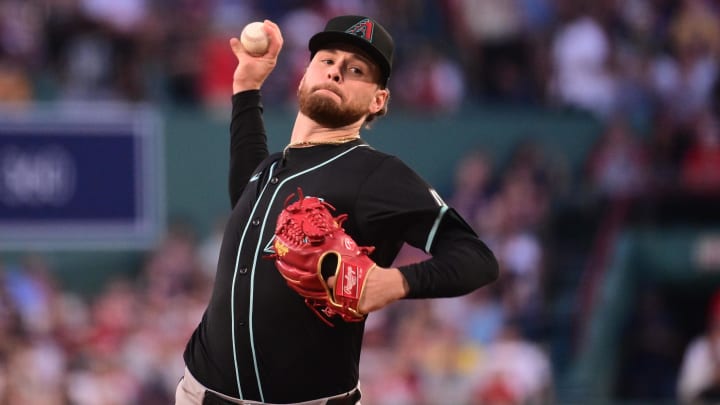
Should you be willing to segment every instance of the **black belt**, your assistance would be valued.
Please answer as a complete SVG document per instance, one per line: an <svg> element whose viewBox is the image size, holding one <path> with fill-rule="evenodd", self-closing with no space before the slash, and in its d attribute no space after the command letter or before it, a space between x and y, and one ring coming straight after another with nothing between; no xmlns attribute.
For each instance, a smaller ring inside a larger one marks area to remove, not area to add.
<svg viewBox="0 0 720 405"><path fill-rule="evenodd" d="M359 388L355 388L355 389L342 397L336 398L331 399L327 401L327 405L356 405L361 398L361 392Z"/></svg>
<svg viewBox="0 0 720 405"><path fill-rule="evenodd" d="M356 387L354 390L341 397L329 399L326 405L355 405L361 398L361 391ZM203 399L202 405L238 405L235 403L227 400L218 395L210 390L206 390Z"/></svg>

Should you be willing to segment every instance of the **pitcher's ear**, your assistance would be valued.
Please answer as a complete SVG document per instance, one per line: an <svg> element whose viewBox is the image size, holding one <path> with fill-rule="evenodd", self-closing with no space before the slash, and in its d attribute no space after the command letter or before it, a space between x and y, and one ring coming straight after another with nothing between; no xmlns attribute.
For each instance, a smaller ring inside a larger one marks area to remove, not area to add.
<svg viewBox="0 0 720 405"><path fill-rule="evenodd" d="M375 114L385 108L389 99L389 90L386 88L380 89L376 91L371 108L371 114Z"/></svg>

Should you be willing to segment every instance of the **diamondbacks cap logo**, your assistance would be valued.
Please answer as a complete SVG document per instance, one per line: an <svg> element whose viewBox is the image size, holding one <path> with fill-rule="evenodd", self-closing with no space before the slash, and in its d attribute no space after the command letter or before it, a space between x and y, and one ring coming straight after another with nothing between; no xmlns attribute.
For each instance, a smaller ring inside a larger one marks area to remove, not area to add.
<svg viewBox="0 0 720 405"><path fill-rule="evenodd" d="M374 28L374 23L370 19L366 18L361 20L345 31L347 33L355 35L362 38L371 43L372 43L373 34Z"/></svg>

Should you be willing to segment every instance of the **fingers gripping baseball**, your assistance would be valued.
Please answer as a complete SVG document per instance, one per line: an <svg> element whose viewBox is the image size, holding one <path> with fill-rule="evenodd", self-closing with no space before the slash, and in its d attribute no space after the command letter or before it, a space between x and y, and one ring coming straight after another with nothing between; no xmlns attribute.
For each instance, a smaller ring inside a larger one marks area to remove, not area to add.
<svg viewBox="0 0 720 405"><path fill-rule="evenodd" d="M277 64L277 59L283 44L282 34L279 27L270 20L265 20L262 24L262 28L267 38L267 50L261 54L255 54L248 51L239 38L235 37L231 38L229 42L232 51L238 60L238 64L233 75L233 94L241 91L259 89ZM261 35L258 32L253 35Z"/></svg>

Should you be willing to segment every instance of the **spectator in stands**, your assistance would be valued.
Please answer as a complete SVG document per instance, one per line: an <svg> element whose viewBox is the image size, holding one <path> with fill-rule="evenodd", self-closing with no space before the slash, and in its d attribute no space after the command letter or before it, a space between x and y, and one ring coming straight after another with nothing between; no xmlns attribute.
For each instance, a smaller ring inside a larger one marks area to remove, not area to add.
<svg viewBox="0 0 720 405"><path fill-rule="evenodd" d="M424 323L425 335L422 351L418 351L416 355L417 368L420 376L419 390L423 393L422 398L429 404L463 404L468 403L472 395L473 372L476 365L483 360L484 348L477 342L471 340L464 334L462 329L455 328L441 321L442 315Z"/></svg>
<svg viewBox="0 0 720 405"><path fill-rule="evenodd" d="M430 45L426 45L417 50L409 59L400 70L396 91L399 102L404 106L423 112L435 114L451 113L457 111L464 98L465 80L462 72L458 64L444 55L441 51Z"/></svg>
<svg viewBox="0 0 720 405"><path fill-rule="evenodd" d="M0 53L0 103L26 103L32 100L33 93L32 84L29 76L22 66L11 62L3 58Z"/></svg>
<svg viewBox="0 0 720 405"><path fill-rule="evenodd" d="M0 285L0 341L0 366L5 369L4 385L5 399L7 403L62 405L62 395L64 388L65 369L67 359L61 343L54 335L54 309L58 304L58 291L46 264L39 256L28 256L21 265L3 270Z"/></svg>
<svg viewBox="0 0 720 405"><path fill-rule="evenodd" d="M552 74L549 93L561 104L589 111L601 118L607 117L614 112L617 95L617 80L610 64L613 51L613 45L598 20L587 11L584 2L563 1L561 10L564 20L553 37L551 50Z"/></svg>
<svg viewBox="0 0 720 405"><path fill-rule="evenodd" d="M106 284L103 293L92 302L91 311L91 325L86 336L82 350L86 351L90 355L102 356L120 351L130 333L136 327L137 315L141 308L138 302L138 298L132 285L124 281L113 281Z"/></svg>
<svg viewBox="0 0 720 405"><path fill-rule="evenodd" d="M696 192L707 192L720 191L720 124L717 117L708 110L703 112L694 123L693 141L686 153L681 164L681 182L684 187Z"/></svg>
<svg viewBox="0 0 720 405"><path fill-rule="evenodd" d="M15 340L20 336L21 327L20 317L14 303L10 298L10 292L5 281L6 271L3 261L0 261L0 403L8 403L8 387L10 376L10 372L7 364L9 355L13 348Z"/></svg>
<svg viewBox="0 0 720 405"><path fill-rule="evenodd" d="M694 339L686 349L682 363L678 380L677 392L679 401L684 405L699 405L720 402L720 290L712 296L708 309L707 328L703 334Z"/></svg>
<svg viewBox="0 0 720 405"><path fill-rule="evenodd" d="M478 211L488 204L493 173L493 164L489 155L481 150L473 150L462 157L455 168L454 177L453 190L451 195L448 199L448 203L460 213L465 218L472 218L476 217Z"/></svg>
<svg viewBox="0 0 720 405"><path fill-rule="evenodd" d="M147 300L162 308L171 304L174 297L182 297L196 288L200 279L206 277L202 270L201 258L198 256L194 231L185 224L174 224L168 231L167 235L150 254L143 270L143 275L145 283Z"/></svg>
<svg viewBox="0 0 720 405"><path fill-rule="evenodd" d="M692 127L686 124L678 125L671 112L664 108L658 108L652 120L648 142L648 155L650 166L649 178L651 191L662 192L675 192L679 184L681 163L692 140Z"/></svg>
<svg viewBox="0 0 720 405"><path fill-rule="evenodd" d="M424 402L422 397L417 360L419 353L424 353L430 334L428 330L428 314L422 301L415 302L399 302L397 307L388 307L377 312L381 319L369 319L363 342L364 347L361 357L360 379L363 385L363 402L381 405L412 405ZM387 362L392 357L391 363Z"/></svg>
<svg viewBox="0 0 720 405"><path fill-rule="evenodd" d="M466 69L465 71L470 87L475 95L487 100L500 101L528 102L532 100L534 87L528 80L534 77L531 73L530 52L524 30L523 9L519 1L511 0L448 0L449 19L454 22L451 27L453 37L462 52L459 56Z"/></svg>
<svg viewBox="0 0 720 405"><path fill-rule="evenodd" d="M647 155L643 145L637 138L636 134L624 119L618 117L608 122L596 145L590 153L587 163L588 167L588 177L595 190L599 192L601 196L613 200L636 196L646 191L648 166Z"/></svg>
<svg viewBox="0 0 720 405"><path fill-rule="evenodd" d="M671 53L658 55L651 66L650 75L652 86L660 103L669 108L677 120L684 122L692 119L710 104L712 85L718 75L718 58L720 54L720 19L717 8L713 8L706 0L684 0L678 14L672 17L668 41Z"/></svg>
<svg viewBox="0 0 720 405"><path fill-rule="evenodd" d="M682 0L680 9L673 20L670 27L670 34L673 41L681 47L697 48L700 53L716 58L720 56L720 17L718 14L719 10L709 2L705 0Z"/></svg>
<svg viewBox="0 0 720 405"><path fill-rule="evenodd" d="M524 338L516 326L508 321L497 340L489 346L482 361L477 366L474 387L473 404L491 405L504 405L547 404L552 403L553 394L552 371L548 356L538 345Z"/></svg>
<svg viewBox="0 0 720 405"><path fill-rule="evenodd" d="M225 39L231 34L219 30L216 34L210 35L202 41L200 58L204 61L198 68L199 72L197 77L198 89L204 105L213 110L224 108L230 95L225 78L230 76L234 70L236 60L233 54L227 51L227 44Z"/></svg>
<svg viewBox="0 0 720 405"><path fill-rule="evenodd" d="M501 198L507 212L508 218L512 224L513 229L527 230L537 228L547 216L553 192L550 176L556 174L551 168L547 157L539 144L531 141L517 143L510 157L508 164L503 170L497 192L497 196Z"/></svg>
<svg viewBox="0 0 720 405"><path fill-rule="evenodd" d="M65 367L66 357L55 341L51 339L43 339L34 338L25 340L17 340L8 356L7 367L9 371L7 381L7 404L50 405L64 405L63 394L64 389Z"/></svg>
<svg viewBox="0 0 720 405"><path fill-rule="evenodd" d="M202 272L207 277L214 280L217 263L221 246L222 238L227 219L227 215L220 215L214 222L212 228L202 241L199 247L198 258Z"/></svg>

